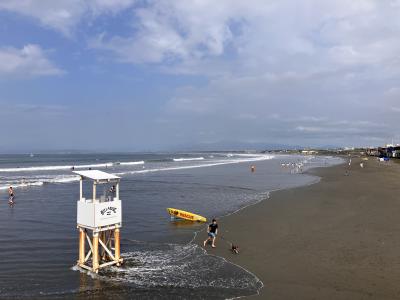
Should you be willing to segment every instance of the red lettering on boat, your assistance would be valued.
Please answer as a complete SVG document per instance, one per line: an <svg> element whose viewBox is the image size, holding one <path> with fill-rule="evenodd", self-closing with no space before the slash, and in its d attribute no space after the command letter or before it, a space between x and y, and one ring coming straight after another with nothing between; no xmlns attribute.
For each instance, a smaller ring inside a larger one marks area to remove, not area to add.
<svg viewBox="0 0 400 300"><path fill-rule="evenodd" d="M180 216L186 218L192 219L195 218L191 215L180 212Z"/></svg>

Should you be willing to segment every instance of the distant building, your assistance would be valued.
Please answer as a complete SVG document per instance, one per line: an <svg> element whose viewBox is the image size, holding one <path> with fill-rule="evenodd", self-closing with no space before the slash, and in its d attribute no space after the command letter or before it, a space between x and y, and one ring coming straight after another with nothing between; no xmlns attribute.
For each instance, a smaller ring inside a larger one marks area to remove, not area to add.
<svg viewBox="0 0 400 300"><path fill-rule="evenodd" d="M314 154L318 154L318 151L314 150L302 150L301 153L303 154L310 155Z"/></svg>
<svg viewBox="0 0 400 300"><path fill-rule="evenodd" d="M389 145L389 147L385 147L371 148L366 149L366 154L372 156L382 157L393 158L400 158L400 146L398 145L395 146Z"/></svg>

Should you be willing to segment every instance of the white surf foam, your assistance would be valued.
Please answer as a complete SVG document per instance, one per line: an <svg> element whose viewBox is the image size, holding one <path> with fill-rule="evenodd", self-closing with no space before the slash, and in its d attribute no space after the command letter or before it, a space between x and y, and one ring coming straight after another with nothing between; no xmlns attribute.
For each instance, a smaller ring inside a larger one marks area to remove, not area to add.
<svg viewBox="0 0 400 300"><path fill-rule="evenodd" d="M142 165L146 162L142 161L135 161L133 162L121 162L118 164L123 166L126 165Z"/></svg>
<svg viewBox="0 0 400 300"><path fill-rule="evenodd" d="M204 163L196 165L179 166L159 168L134 170L130 171L115 173L113 174L120 176L134 174L139 174L160 172L167 171L190 169L209 167L223 165L257 161L273 159L275 156L267 155L254 155L251 157L239 159L222 160L211 163ZM0 190L4 190L11 186L14 188L20 188L32 186L40 186L49 183L66 183L79 181L79 176L71 175L42 175L38 176L34 176L27 178L18 177L11 180L3 181ZM143 164L140 162L125 162L134 165L138 165ZM108 164L98 164L96 165L90 165L92 167L110 165ZM68 169L72 169L68 166L56 166L64 168L58 170ZM80 168L87 168L89 165L81 165ZM43 168L40 170L49 170ZM49 169L53 171L58 169Z"/></svg>
<svg viewBox="0 0 400 300"><path fill-rule="evenodd" d="M61 176L49 177L41 177L36 179L32 178L28 180L24 180L18 179L14 181L7 181L2 183L6 183L7 184L0 185L0 190L5 190L9 188L11 185L14 189L17 188L21 188L37 186L41 186L48 183L48 184L59 183L67 183L72 182L79 181L79 176L67 176L59 175Z"/></svg>
<svg viewBox="0 0 400 300"><path fill-rule="evenodd" d="M45 183L41 181L35 181L37 182L32 182L24 183L14 184L4 185L0 186L0 190L5 190L9 188L11 186L14 188L12 189L19 188L33 186L41 186Z"/></svg>
<svg viewBox="0 0 400 300"><path fill-rule="evenodd" d="M214 256L208 256L203 249L194 244L187 244L183 245L175 244L153 244L150 248L144 249L126 253L122 255L124 259L124 268L110 268L110 272L105 274L104 279L128 283L139 288L166 287L199 289L208 288L237 289L251 291L257 291L260 287L259 279L253 275L221 258Z"/></svg>
<svg viewBox="0 0 400 300"><path fill-rule="evenodd" d="M189 161L193 161L204 160L204 157L198 157L194 158L174 158L173 161L176 162Z"/></svg>
<svg viewBox="0 0 400 300"><path fill-rule="evenodd" d="M96 168L102 168L111 167L115 164L111 162L107 163L96 164L74 165L69 165L47 166L42 166L28 167L0 168L0 172L28 172L45 171L66 170L75 169ZM134 161L132 162L122 162L118 164L120 165L139 165L144 164L144 161Z"/></svg>
<svg viewBox="0 0 400 300"><path fill-rule="evenodd" d="M118 176L124 175L131 174L139 174L157 172L168 171L200 168L209 167L223 165L240 163L249 162L259 161L272 159L276 156L268 155L263 155L259 156L256 156L251 158L245 159L227 160L204 164L195 165L181 166L172 167L160 168L151 169L137 170L125 172L118 173L114 174Z"/></svg>
<svg viewBox="0 0 400 300"><path fill-rule="evenodd" d="M103 163L105 164L100 164L80 165L73 165L53 166L40 166L34 167L6 168L2 168L1 167L0 172L26 172L45 171L62 170L66 170L74 168L74 169L91 168L97 167L99 168L106 167L110 167L114 164L110 163Z"/></svg>

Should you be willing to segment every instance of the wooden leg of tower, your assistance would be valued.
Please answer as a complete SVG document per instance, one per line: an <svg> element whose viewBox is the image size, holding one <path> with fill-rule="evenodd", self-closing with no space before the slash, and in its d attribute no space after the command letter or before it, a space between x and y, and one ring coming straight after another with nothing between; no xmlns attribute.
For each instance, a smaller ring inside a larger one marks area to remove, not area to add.
<svg viewBox="0 0 400 300"><path fill-rule="evenodd" d="M108 230L106 233L105 239L106 237L106 241L105 243L107 248L110 249L111 249L111 239L112 231ZM108 255L109 260L112 260L112 257Z"/></svg>
<svg viewBox="0 0 400 300"><path fill-rule="evenodd" d="M121 261L120 258L120 232L119 228L116 228L114 231L114 239L115 255L115 259L117 263L117 266L119 266Z"/></svg>
<svg viewBox="0 0 400 300"><path fill-rule="evenodd" d="M101 254L101 260L105 261L106 260L106 256L105 251L103 247L101 247L101 251L100 256ZM105 242L105 231L103 231L100 233L100 237L99 237L104 244Z"/></svg>
<svg viewBox="0 0 400 300"><path fill-rule="evenodd" d="M79 228L79 260L78 264L81 265L83 265L85 262L85 236L86 234L84 230L85 229Z"/></svg>
<svg viewBox="0 0 400 300"><path fill-rule="evenodd" d="M99 237L98 233L94 233L93 236L93 243L92 241L93 253L92 257L93 265L93 272L94 272L98 273L99 265L99 253L98 249L99 241Z"/></svg>

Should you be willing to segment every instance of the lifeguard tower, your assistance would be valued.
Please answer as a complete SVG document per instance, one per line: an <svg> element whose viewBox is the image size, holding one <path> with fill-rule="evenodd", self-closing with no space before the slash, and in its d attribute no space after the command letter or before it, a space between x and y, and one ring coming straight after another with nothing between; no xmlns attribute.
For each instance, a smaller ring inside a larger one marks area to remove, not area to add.
<svg viewBox="0 0 400 300"><path fill-rule="evenodd" d="M80 175L80 195L77 204L77 227L79 230L79 259L77 263L78 266L93 272L98 273L99 269L111 265L115 265L119 266L123 261L120 257L120 231L122 218L121 201L119 198L119 187L120 177L97 170L87 170L83 171L75 171L74 173ZM88 198L84 198L83 181L92 180L92 196ZM96 190L99 185L106 187L111 186L110 190L105 190L103 196L97 197ZM86 249L86 245L90 246Z"/></svg>

